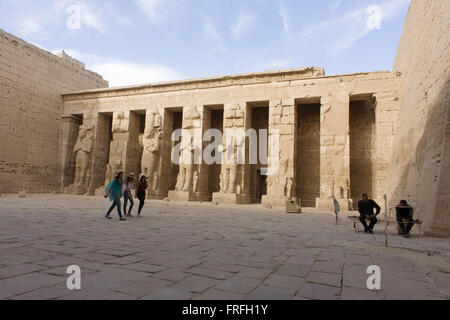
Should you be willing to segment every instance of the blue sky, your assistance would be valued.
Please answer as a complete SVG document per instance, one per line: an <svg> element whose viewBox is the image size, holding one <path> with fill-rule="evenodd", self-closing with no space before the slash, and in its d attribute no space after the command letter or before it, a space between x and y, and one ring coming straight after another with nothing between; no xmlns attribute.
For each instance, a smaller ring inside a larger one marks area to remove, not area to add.
<svg viewBox="0 0 450 320"><path fill-rule="evenodd" d="M324 67L327 75L386 70L392 69L410 0L175 0L0 0L0 28L38 46L54 53L62 50L85 63L88 68L100 73L110 82L110 86L127 85L181 79L312 66Z"/></svg>

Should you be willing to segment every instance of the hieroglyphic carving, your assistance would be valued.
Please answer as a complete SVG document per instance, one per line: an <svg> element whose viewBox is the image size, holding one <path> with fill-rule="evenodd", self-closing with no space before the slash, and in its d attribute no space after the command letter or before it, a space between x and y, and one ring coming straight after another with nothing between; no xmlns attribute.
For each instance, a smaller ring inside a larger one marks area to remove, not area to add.
<svg viewBox="0 0 450 320"><path fill-rule="evenodd" d="M124 112L120 112L115 120L113 124L112 131L114 133L124 133L128 132L128 123L129 119L126 116Z"/></svg>

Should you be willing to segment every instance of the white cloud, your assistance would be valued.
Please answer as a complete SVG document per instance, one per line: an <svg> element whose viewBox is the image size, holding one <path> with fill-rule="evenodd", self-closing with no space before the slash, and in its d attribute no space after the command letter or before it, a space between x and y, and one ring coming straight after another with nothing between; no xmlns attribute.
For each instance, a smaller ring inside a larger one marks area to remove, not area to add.
<svg viewBox="0 0 450 320"><path fill-rule="evenodd" d="M82 26L86 26L86 27L94 29L100 33L104 34L106 31L105 25L101 16L98 12L101 12L99 7L95 6L95 7L85 2L79 2L81 1L75 3L79 6L81 10L81 14Z"/></svg>
<svg viewBox="0 0 450 320"><path fill-rule="evenodd" d="M330 7L331 11L335 11L341 7L343 3L343 0L337 0L333 1L330 5Z"/></svg>
<svg viewBox="0 0 450 320"><path fill-rule="evenodd" d="M205 15L204 18L203 29L205 36L211 39L215 40L219 40L220 38L219 36L216 28L212 21L211 17L207 15Z"/></svg>
<svg viewBox="0 0 450 320"><path fill-rule="evenodd" d="M182 78L182 76L172 68L158 64L142 64L91 54L87 54L71 49L64 49L65 53L74 58L84 63L88 69L98 73L103 76L103 78L109 82L110 87L125 86L167 81L178 80ZM51 52L55 54L62 51L61 49L56 49L51 51Z"/></svg>
<svg viewBox="0 0 450 320"><path fill-rule="evenodd" d="M294 66L294 63L290 60L285 60L276 58L276 59L273 60L263 64L258 67L259 70L268 71L276 70L281 69L289 68Z"/></svg>
<svg viewBox="0 0 450 320"><path fill-rule="evenodd" d="M278 12L280 17L281 17L285 33L286 31L287 33L290 29L290 20L284 5L282 1L279 2L279 7Z"/></svg>
<svg viewBox="0 0 450 320"><path fill-rule="evenodd" d="M168 0L136 0L138 5L140 8L147 16L152 23L156 25L160 25L161 23L166 17L168 13L168 10L166 6Z"/></svg>
<svg viewBox="0 0 450 320"><path fill-rule="evenodd" d="M233 37L238 38L242 36L245 33L251 30L255 25L256 20L256 16L255 15L244 12L240 12L240 13L233 25L230 27Z"/></svg>
<svg viewBox="0 0 450 320"><path fill-rule="evenodd" d="M118 86L132 85L175 80L180 79L180 75L172 69L164 66L153 64L155 65L143 65L125 62L118 62L114 63L106 63L93 66L92 70L103 76L109 83L111 87Z"/></svg>
<svg viewBox="0 0 450 320"><path fill-rule="evenodd" d="M133 24L134 23L127 18L123 17L119 17L117 20L117 21L120 25L127 26L132 26Z"/></svg>
<svg viewBox="0 0 450 320"><path fill-rule="evenodd" d="M367 20L369 16L367 12L367 8L363 7L354 10L339 18L321 22L311 26L301 29L293 39L305 42L305 44L313 38L320 39L325 43L329 42L328 49L331 54L335 54L347 50L356 42L374 30L367 27ZM390 0L378 5L381 11L382 22L395 16L410 3L410 0Z"/></svg>
<svg viewBox="0 0 450 320"><path fill-rule="evenodd" d="M212 47L209 51L209 56L213 56L218 52L224 52L227 50L224 45L222 37L219 34L216 27L213 22L211 17L208 15L204 15L203 18L203 31L205 35L208 39L212 40Z"/></svg>
<svg viewBox="0 0 450 320"><path fill-rule="evenodd" d="M19 34L39 40L50 38L51 34L55 28L59 28L58 32L63 32L67 31L74 32L85 30L94 30L99 33L103 34L107 34L106 17L113 17L112 21L124 25L131 25L130 21L122 17L114 9L115 5L109 1L96 2L88 0L54 0L43 2L39 2L28 0L17 2L15 15L17 28ZM68 19L73 16L74 12L67 12L70 7L78 7L80 14L80 25L81 29L69 30L67 23Z"/></svg>

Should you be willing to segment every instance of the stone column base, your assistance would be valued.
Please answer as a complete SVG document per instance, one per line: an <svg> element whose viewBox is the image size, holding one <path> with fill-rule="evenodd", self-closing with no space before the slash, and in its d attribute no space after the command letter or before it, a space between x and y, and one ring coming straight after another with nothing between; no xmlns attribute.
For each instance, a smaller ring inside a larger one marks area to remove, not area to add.
<svg viewBox="0 0 450 320"><path fill-rule="evenodd" d="M183 191L169 191L168 197L170 201L178 202L185 201L183 202L194 201L203 201L205 202L210 201L209 195L206 193L198 193Z"/></svg>
<svg viewBox="0 0 450 320"><path fill-rule="evenodd" d="M82 186L78 185L70 185L64 189L64 193L66 194L75 195L87 195L90 193L87 187Z"/></svg>
<svg viewBox="0 0 450 320"><path fill-rule="evenodd" d="M224 204L250 204L251 202L250 196L246 194L226 193L213 193L212 201L215 203Z"/></svg>
<svg viewBox="0 0 450 320"><path fill-rule="evenodd" d="M332 198L316 198L316 208L318 209L330 211L334 212L334 199ZM353 200L351 199L336 199L339 203L340 209L340 211L353 211Z"/></svg>
<svg viewBox="0 0 450 320"><path fill-rule="evenodd" d="M152 191L147 193L147 197L145 198L152 200L162 200L167 196L165 196L161 193L157 191Z"/></svg>
<svg viewBox="0 0 450 320"><path fill-rule="evenodd" d="M286 207L286 201L291 200L291 198L285 197L278 197L278 198L271 196L267 195L263 195L262 197L261 204L265 207L271 207L269 206L276 207Z"/></svg>
<svg viewBox="0 0 450 320"><path fill-rule="evenodd" d="M95 191L94 195L98 197L102 197L106 194L105 193L106 186L102 186L102 187L97 188Z"/></svg>

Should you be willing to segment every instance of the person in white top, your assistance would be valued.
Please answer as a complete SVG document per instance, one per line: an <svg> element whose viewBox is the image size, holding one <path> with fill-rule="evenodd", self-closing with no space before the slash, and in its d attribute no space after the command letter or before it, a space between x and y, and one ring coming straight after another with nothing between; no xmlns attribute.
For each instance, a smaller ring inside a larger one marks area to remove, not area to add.
<svg viewBox="0 0 450 320"><path fill-rule="evenodd" d="M133 197L132 194L132 185L135 178L134 179L134 174L130 173L127 177L123 185L124 207L124 214L128 217L133 217L131 213L134 203ZM128 215L127 213L127 209L128 199L130 202L130 206L128 210Z"/></svg>

